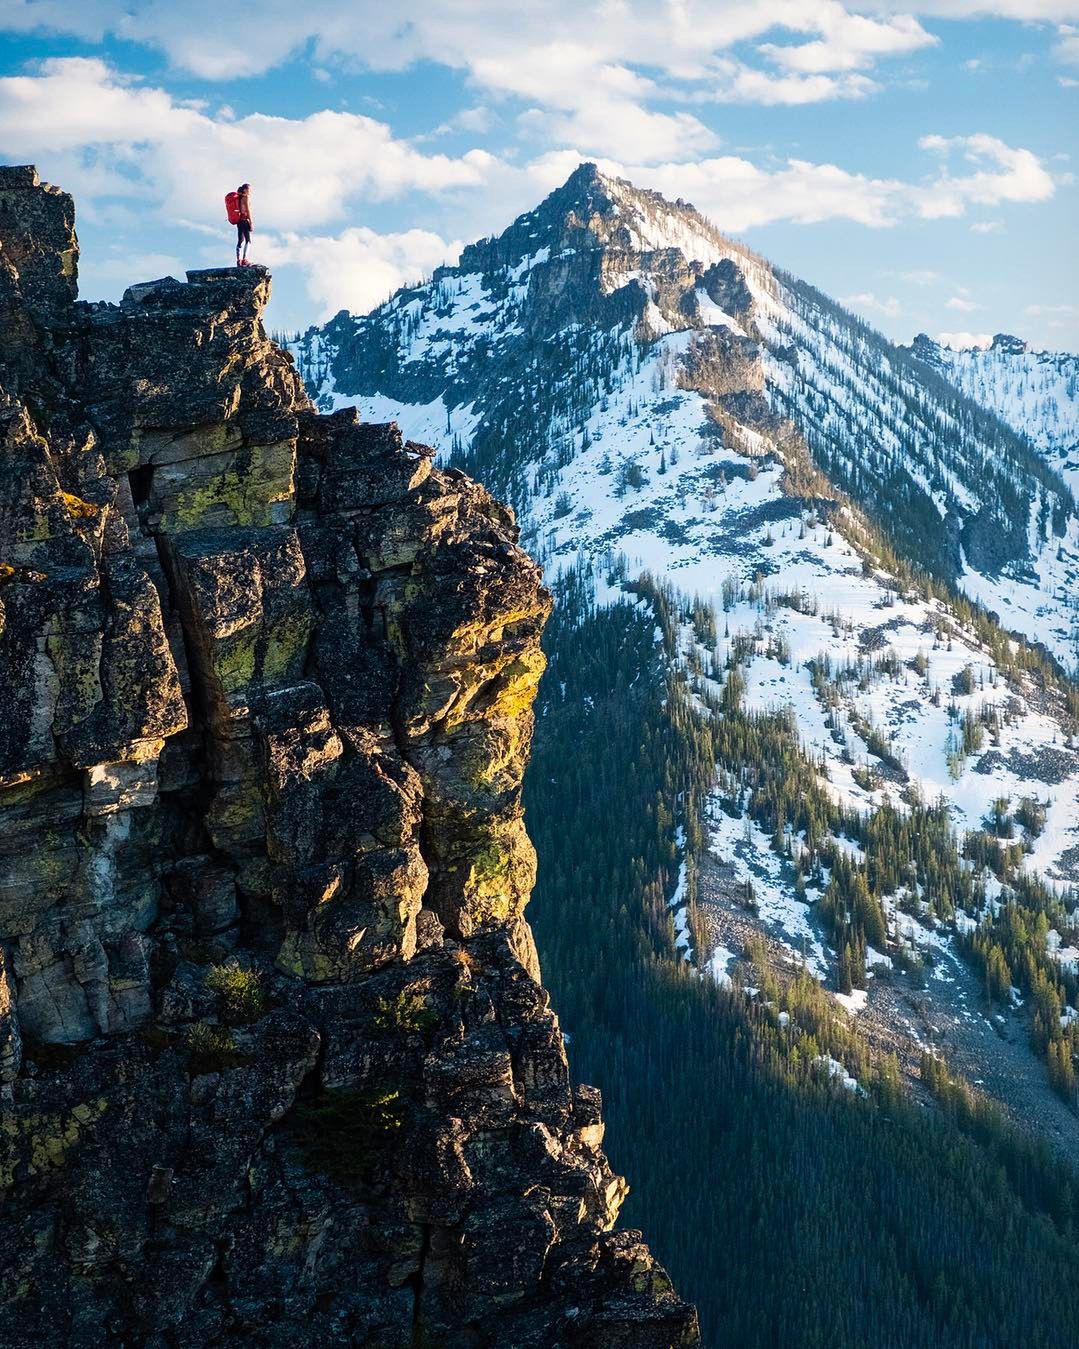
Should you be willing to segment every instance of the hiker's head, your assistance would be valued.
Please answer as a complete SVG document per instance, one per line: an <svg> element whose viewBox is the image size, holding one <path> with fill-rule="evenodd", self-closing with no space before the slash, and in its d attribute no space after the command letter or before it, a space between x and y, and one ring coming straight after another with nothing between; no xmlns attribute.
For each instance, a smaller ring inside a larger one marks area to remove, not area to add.
<svg viewBox="0 0 1079 1349"><path fill-rule="evenodd" d="M250 183L242 183L238 189L238 191L242 193L250 190Z"/></svg>

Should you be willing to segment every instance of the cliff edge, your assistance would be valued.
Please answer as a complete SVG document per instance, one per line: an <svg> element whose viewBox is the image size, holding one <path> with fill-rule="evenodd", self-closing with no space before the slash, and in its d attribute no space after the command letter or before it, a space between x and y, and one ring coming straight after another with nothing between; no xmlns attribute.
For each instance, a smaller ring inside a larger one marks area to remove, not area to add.
<svg viewBox="0 0 1079 1349"><path fill-rule="evenodd" d="M674 1346L697 1343L696 1320L634 1232L612 1232L626 1188L604 1158L598 1092L572 1083L524 911L536 869L519 802L550 599L505 506L389 427L315 413L289 358L262 330L270 277L262 268L209 270L130 287L119 305L78 302L73 200L25 167L0 169L0 1180L5 1238L0 1247L0 1344L205 1346L235 1339L258 1345Z"/></svg>

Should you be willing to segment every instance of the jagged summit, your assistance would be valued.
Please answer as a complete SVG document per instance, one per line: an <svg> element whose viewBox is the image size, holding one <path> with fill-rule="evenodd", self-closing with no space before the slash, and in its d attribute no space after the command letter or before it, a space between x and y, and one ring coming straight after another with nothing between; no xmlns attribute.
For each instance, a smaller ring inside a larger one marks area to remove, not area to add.
<svg viewBox="0 0 1079 1349"><path fill-rule="evenodd" d="M1012 355L1024 355L1032 350L1029 344L1023 339L1015 335L1003 333L997 333L993 338L990 349Z"/></svg>
<svg viewBox="0 0 1079 1349"><path fill-rule="evenodd" d="M1010 355L1024 355L1034 350L1028 342L1016 335L1005 333L996 333L990 341L975 342L968 346L958 349L939 342L924 332L919 332L910 344L910 351L931 362L936 351L947 350L976 351L987 350L1000 352Z"/></svg>
<svg viewBox="0 0 1079 1349"><path fill-rule="evenodd" d="M627 180L603 173L594 163L581 163L561 186L552 191L536 208L519 216L502 234L465 247L458 266L438 269L434 277L491 271L501 267L513 267L547 249L547 258L566 252L654 253L676 248L688 259L709 265L732 253L749 255L741 246L726 238L692 206L680 199L672 203L654 190L638 188Z"/></svg>
<svg viewBox="0 0 1079 1349"><path fill-rule="evenodd" d="M686 218L693 218L703 233L716 233L714 226L691 205L680 198L672 202L655 190L636 186L629 180L602 172L595 163L586 162L579 165L564 183L545 198L534 211L521 218L544 219L574 215L585 225L595 217L618 218L626 228L631 228L634 221L647 215Z"/></svg>

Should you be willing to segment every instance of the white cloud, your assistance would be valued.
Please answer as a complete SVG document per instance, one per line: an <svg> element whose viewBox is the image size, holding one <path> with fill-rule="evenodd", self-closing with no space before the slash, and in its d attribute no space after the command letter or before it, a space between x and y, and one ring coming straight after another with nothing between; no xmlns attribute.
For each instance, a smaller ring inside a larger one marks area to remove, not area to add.
<svg viewBox="0 0 1079 1349"><path fill-rule="evenodd" d="M963 215L968 204L995 205L1001 202L1038 202L1052 198L1055 190L1053 179L1035 154L1027 149L1010 147L998 138L984 133L954 137L927 135L920 138L919 147L940 155L941 169L932 181L916 191L918 214L931 219ZM960 175L952 175L948 166L955 153L960 154L973 171Z"/></svg>
<svg viewBox="0 0 1079 1349"><path fill-rule="evenodd" d="M109 33L125 41L162 49L172 64L206 79L224 81L265 72L300 53L317 79L329 79L333 69L399 71L426 61L461 72L483 101L437 128L486 135L489 103L514 99L521 132L592 154L654 165L714 152L717 135L684 106L732 102L785 106L867 97L880 89L880 63L922 52L941 41L917 16L950 18L973 14L1052 19L1060 25L1059 51L1075 39L1066 21L1079 15L1079 0L761 0L738 4L713 0L544 0L507 7L502 0L410 0L407 11L371 0L322 0L316 5L297 5L294 0L261 0L255 11L210 0L139 4L119 0L6 0L0 31L60 31L94 42Z"/></svg>
<svg viewBox="0 0 1079 1349"><path fill-rule="evenodd" d="M670 197L686 197L723 229L736 233L781 220L810 224L843 217L870 226L883 226L893 222L898 201L908 187L900 182L855 175L837 166L790 159L783 167L768 171L739 156L722 156L689 163L629 166L623 174L641 185L657 188Z"/></svg>
<svg viewBox="0 0 1079 1349"><path fill-rule="evenodd" d="M242 179L252 182L256 225L301 233L345 216L350 202L391 198L414 190L430 194L485 187L484 209L501 186L524 209L532 192L561 180L593 148L589 142L543 156L522 172L478 149L459 156L423 153L412 143L396 139L384 123L351 113L324 110L297 119L254 114L224 117L178 103L166 91L123 79L98 59L71 58L46 61L37 74L0 79L0 138L11 154L29 159L49 155L62 162L66 183L92 198L135 199L173 219L218 224L224 187ZM961 215L970 204L1044 200L1054 192L1053 180L1032 151L1011 147L991 135L925 136L920 144L940 159L936 173L918 184L854 173L835 165L795 159L769 170L737 155L704 156L712 136L682 114L635 118L630 104L621 125L610 134L626 153L605 160L615 171L676 196L689 196L722 227L736 232L778 220L806 223L842 218L880 227L912 215L927 218ZM606 96L619 98L639 90L637 78L612 69L601 101L538 117L564 119L566 133L603 120ZM519 69L512 77L523 88L534 76ZM967 172L952 171L956 156L966 161ZM684 163L689 150L699 157Z"/></svg>
<svg viewBox="0 0 1079 1349"><path fill-rule="evenodd" d="M894 296L890 296L885 299L878 298L874 292L859 292L854 294L840 297L840 303L853 310L864 312L878 313L891 318L897 317L902 311L899 300Z"/></svg>
<svg viewBox="0 0 1079 1349"><path fill-rule="evenodd" d="M749 103L770 106L795 106L839 99L858 99L877 91L880 86L866 75L854 73L803 73L788 71L778 74L733 61L724 60L716 62L717 78L709 90L698 93L696 100L723 103Z"/></svg>
<svg viewBox="0 0 1079 1349"><path fill-rule="evenodd" d="M271 265L293 264L302 271L309 292L319 306L316 321L326 320L343 307L360 314L366 312L403 285L425 278L438 265L456 260L462 247L460 241L448 242L433 232L415 229L400 233L381 235L367 228L349 228L337 236L290 234L265 236L259 242L259 260Z"/></svg>
<svg viewBox="0 0 1079 1349"><path fill-rule="evenodd" d="M934 169L918 183L852 172L838 165L795 158L763 167L742 155L714 153L714 135L687 111L658 112L638 106L653 90L653 82L620 65L606 67L598 89L575 92L575 79L590 68L576 47L566 53L569 66L552 76L547 106L517 115L522 127L571 144L520 163L478 149L459 155L431 153L416 140L397 139L385 123L349 112L322 110L303 117L274 117L180 102L165 90L118 74L99 59L51 59L30 74L0 79L0 140L12 158L39 161L47 175L78 194L81 219L108 225L114 236L141 239L160 222L221 238L225 230L222 193L238 181L251 181L259 254L302 269L310 293L321 306L364 308L391 288L448 257L451 237L474 237L500 227L566 178L581 158L595 158L608 170L673 197L689 198L722 229L737 233L782 220L801 224L844 219L872 227L888 227L905 219L963 215L971 206L1047 199L1054 192L1054 181L1035 154L990 136L925 137L920 144L935 157ZM437 234L416 231L385 236L347 227L372 203L414 193L440 198ZM527 96L541 85L540 72L524 61L501 79ZM741 75L713 62L709 68L718 83ZM882 314L897 300L872 298ZM620 153L603 156L594 147L614 144ZM470 109L478 124L487 104ZM831 76L791 75L795 82Z"/></svg>
<svg viewBox="0 0 1079 1349"><path fill-rule="evenodd" d="M468 132L482 135L490 130L494 119L490 108L483 105L477 105L462 109L452 117L442 123L428 136L418 139L428 139L439 136L459 132Z"/></svg>
<svg viewBox="0 0 1079 1349"><path fill-rule="evenodd" d="M929 33L908 13L880 23L847 11L839 4L821 14L822 37L811 42L794 45L763 44L759 50L773 61L791 70L808 73L863 69L882 56L904 54L937 44L940 40Z"/></svg>
<svg viewBox="0 0 1079 1349"><path fill-rule="evenodd" d="M950 310L961 313L970 313L984 307L979 304L961 296L952 296L945 303L945 307Z"/></svg>
<svg viewBox="0 0 1079 1349"><path fill-rule="evenodd" d="M238 181L251 181L254 223L282 229L316 225L341 217L350 198L388 199L412 190L434 193L482 184L495 161L479 149L457 157L422 153L407 142L396 139L384 123L350 113L323 110L297 119L254 114L224 117L178 103L167 92L123 79L98 59L68 58L45 61L36 75L0 79L0 141L10 156L62 164L65 184L90 197L107 194L144 200L148 209L161 209L171 218L210 222L223 217L222 192Z"/></svg>
<svg viewBox="0 0 1079 1349"><path fill-rule="evenodd" d="M1003 222L998 220L990 220L988 221L978 221L974 222L969 226L972 232L983 234L998 233L1003 231Z"/></svg>
<svg viewBox="0 0 1079 1349"><path fill-rule="evenodd" d="M1058 29L1058 34L1054 49L1054 55L1059 61L1070 65L1079 66L1079 29L1070 25L1061 25Z"/></svg>
<svg viewBox="0 0 1079 1349"><path fill-rule="evenodd" d="M1079 0L859 0L859 9L879 13L915 13L923 16L949 19L990 18L1010 19L1026 23L1042 20L1059 21L1079 18Z"/></svg>
<svg viewBox="0 0 1079 1349"><path fill-rule="evenodd" d="M690 113L678 112L672 114L650 111L628 97L600 87L580 94L576 106L564 111L549 111L533 108L519 115L518 124L524 132L545 143L577 145L583 155L604 154L620 157L634 156L647 163L676 155L688 157L705 152L717 144L717 136Z"/></svg>
<svg viewBox="0 0 1079 1349"><path fill-rule="evenodd" d="M940 273L930 269L918 269L901 273L901 279L911 284L924 287L935 284L942 279Z"/></svg>
<svg viewBox="0 0 1079 1349"><path fill-rule="evenodd" d="M875 19L838 0L756 0L751 4L717 3L713 0L606 0L598 5L562 0L506 6L502 0L411 0L403 17L398 7L369 0L322 0L316 5L298 5L292 0L261 0L256 12L210 0L133 5L126 0L7 0L0 30L65 32L96 42L106 34L163 49L172 64L205 79L222 81L261 73L302 52L320 79L335 65L395 72L427 60L462 72L487 98L514 97L550 120L531 124L591 152L627 156L631 137L639 137L636 160L674 157L682 144L684 159L707 147L709 132L688 114L673 115L666 104L682 101L726 101L792 105L868 95L879 86L865 73L881 61L915 52L939 41L908 12Z"/></svg>
<svg viewBox="0 0 1079 1349"><path fill-rule="evenodd" d="M946 346L956 350L961 350L973 348L984 349L992 345L993 338L991 334L985 333L957 332L941 332L936 335L935 339L939 345Z"/></svg>
<svg viewBox="0 0 1079 1349"><path fill-rule="evenodd" d="M172 276L183 279L186 264L177 255L157 252L136 253L117 248L108 257L85 256L80 267L80 286L90 294L125 288L137 280Z"/></svg>

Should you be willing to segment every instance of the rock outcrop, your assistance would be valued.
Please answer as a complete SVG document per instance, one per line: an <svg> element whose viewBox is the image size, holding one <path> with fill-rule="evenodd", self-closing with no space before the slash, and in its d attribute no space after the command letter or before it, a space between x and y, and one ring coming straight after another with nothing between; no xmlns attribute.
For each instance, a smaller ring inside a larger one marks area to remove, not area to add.
<svg viewBox="0 0 1079 1349"><path fill-rule="evenodd" d="M536 869L519 802L549 598L504 506L389 427L315 413L288 356L267 339L260 320L270 283L263 268L202 271L131 287L119 305L77 302L73 201L18 167L0 171L0 979L0 1191L4 1196L0 1344L208 1345L234 1339L253 1344L670 1346L696 1343L696 1321L635 1233L612 1231L626 1187L604 1159L598 1093L571 1085L559 1022L549 1007L524 909Z"/></svg>

